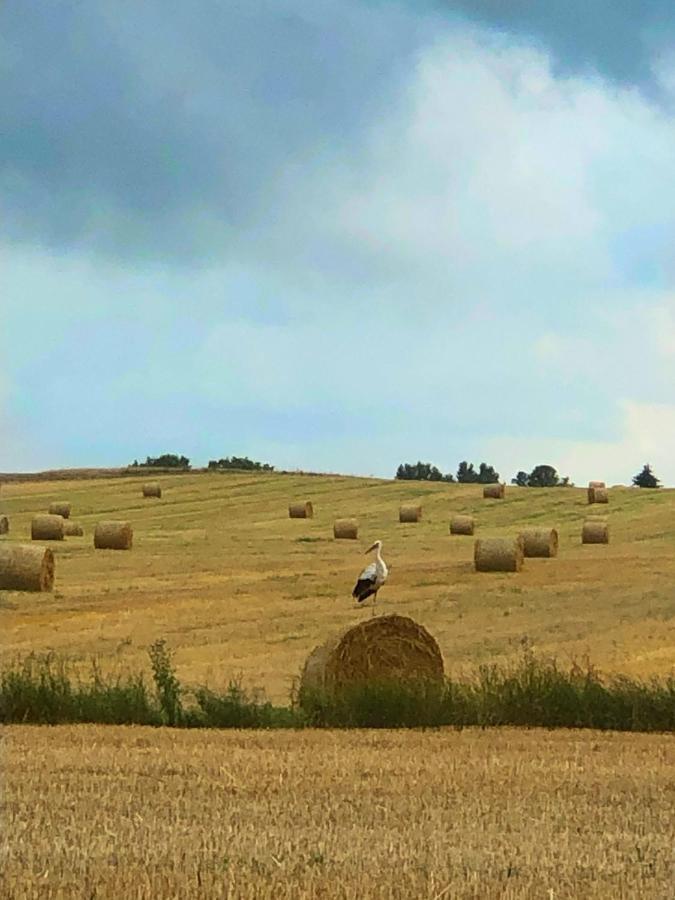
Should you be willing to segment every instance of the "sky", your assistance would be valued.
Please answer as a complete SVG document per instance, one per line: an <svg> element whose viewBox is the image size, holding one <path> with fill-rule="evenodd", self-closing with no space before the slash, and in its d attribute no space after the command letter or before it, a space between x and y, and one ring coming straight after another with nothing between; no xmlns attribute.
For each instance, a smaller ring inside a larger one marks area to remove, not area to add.
<svg viewBox="0 0 675 900"><path fill-rule="evenodd" d="M507 482L517 471L548 463L580 485L591 478L625 484L648 461L664 484L675 485L675 9L670 0L553 0L546 4L492 0L211 0L141 3L11 0L0 8L0 471L120 465L166 452L185 454L196 465L231 454L267 461L280 468L391 476L402 461L428 460L448 473L463 459L493 464Z"/></svg>

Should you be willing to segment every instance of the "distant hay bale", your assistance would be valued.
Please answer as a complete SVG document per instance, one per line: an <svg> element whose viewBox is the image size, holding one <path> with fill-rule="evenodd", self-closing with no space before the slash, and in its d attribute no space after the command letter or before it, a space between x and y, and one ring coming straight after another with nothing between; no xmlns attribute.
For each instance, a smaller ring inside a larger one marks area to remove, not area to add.
<svg viewBox="0 0 675 900"><path fill-rule="evenodd" d="M603 481L589 481L588 487L591 488L605 488L607 484Z"/></svg>
<svg viewBox="0 0 675 900"><path fill-rule="evenodd" d="M147 498L161 498L162 492L161 485L157 482L144 483L142 488L143 496Z"/></svg>
<svg viewBox="0 0 675 900"><path fill-rule="evenodd" d="M495 483L493 484L488 484L483 487L483 499L504 499L505 495L505 485L502 483Z"/></svg>
<svg viewBox="0 0 675 900"><path fill-rule="evenodd" d="M70 518L71 508L71 504L67 501L57 501L50 503L48 512L53 515L58 515L66 519Z"/></svg>
<svg viewBox="0 0 675 900"><path fill-rule="evenodd" d="M333 530L335 539L357 539L358 535L358 525L355 519L339 519L334 522L334 526Z"/></svg>
<svg viewBox="0 0 675 900"><path fill-rule="evenodd" d="M608 489L604 488L593 488L593 495L592 499L589 499L589 503L602 504L607 504L609 501Z"/></svg>
<svg viewBox="0 0 675 900"><path fill-rule="evenodd" d="M5 542L0 545L0 589L9 590L38 591L49 591L53 590L54 574L54 557L51 549L24 544L14 544Z"/></svg>
<svg viewBox="0 0 675 900"><path fill-rule="evenodd" d="M133 538L133 531L130 523L125 521L105 521L97 523L94 533L94 547L97 549L103 549L126 550L131 549Z"/></svg>
<svg viewBox="0 0 675 900"><path fill-rule="evenodd" d="M9 531L9 520L5 515L0 518L0 535L7 534Z"/></svg>
<svg viewBox="0 0 675 900"><path fill-rule="evenodd" d="M454 535L473 535L475 524L473 516L467 515L454 515L450 521L450 533Z"/></svg>
<svg viewBox="0 0 675 900"><path fill-rule="evenodd" d="M289 505L289 518L299 518L303 519L308 518L313 518L313 506L311 501L305 501L301 502L294 502Z"/></svg>
<svg viewBox="0 0 675 900"><path fill-rule="evenodd" d="M518 536L514 538L490 538L476 539L474 547L474 562L476 571L485 572L519 572L523 567L524 549L522 537Z"/></svg>
<svg viewBox="0 0 675 900"><path fill-rule="evenodd" d="M308 657L301 677L301 691L308 689L333 689L356 683L362 683L371 680L422 681L442 682L444 675L443 659L438 644L425 628L406 616L388 615L368 619L319 645Z"/></svg>
<svg viewBox="0 0 675 900"><path fill-rule="evenodd" d="M33 517L31 523L31 536L32 540L63 540L64 536L64 526L65 520L61 515L53 514L41 514Z"/></svg>
<svg viewBox="0 0 675 900"><path fill-rule="evenodd" d="M524 557L549 558L557 556L559 539L557 530L554 528L533 528L524 530L521 534L523 542Z"/></svg>
<svg viewBox="0 0 675 900"><path fill-rule="evenodd" d="M416 523L420 521L422 517L422 509L421 505L411 504L405 504L400 506L399 511L399 523Z"/></svg>
<svg viewBox="0 0 675 900"><path fill-rule="evenodd" d="M64 534L66 537L73 536L83 536L84 532L83 527L78 523L71 520L66 520L64 523Z"/></svg>
<svg viewBox="0 0 675 900"><path fill-rule="evenodd" d="M609 544L609 527L606 519L596 518L585 519L582 529L582 544Z"/></svg>

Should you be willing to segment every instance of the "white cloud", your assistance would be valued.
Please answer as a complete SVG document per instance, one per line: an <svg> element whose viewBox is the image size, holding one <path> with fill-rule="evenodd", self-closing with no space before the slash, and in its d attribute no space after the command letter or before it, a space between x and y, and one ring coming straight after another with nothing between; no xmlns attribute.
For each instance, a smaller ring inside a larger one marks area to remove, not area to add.
<svg viewBox="0 0 675 900"><path fill-rule="evenodd" d="M665 485L675 486L675 405L642 403L624 400L620 405L622 412L621 431L615 440L593 441L577 441L573 439L545 440L522 440L511 438L495 438L486 443L490 458L497 460L503 474L510 473L509 478L519 469L530 471L535 465L544 463L554 465L561 475L571 475L573 480L579 484L595 479L605 480L608 484L617 483L629 484L632 477L648 461L657 475Z"/></svg>

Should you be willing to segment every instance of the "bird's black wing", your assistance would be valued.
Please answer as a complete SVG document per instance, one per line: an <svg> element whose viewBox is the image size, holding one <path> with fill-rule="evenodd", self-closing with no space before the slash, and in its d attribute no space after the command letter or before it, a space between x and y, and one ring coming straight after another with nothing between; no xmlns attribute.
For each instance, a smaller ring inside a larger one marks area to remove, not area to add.
<svg viewBox="0 0 675 900"><path fill-rule="evenodd" d="M375 584L375 578L364 578L360 577L357 582L353 590L352 596L360 603L366 600L367 598L376 593Z"/></svg>

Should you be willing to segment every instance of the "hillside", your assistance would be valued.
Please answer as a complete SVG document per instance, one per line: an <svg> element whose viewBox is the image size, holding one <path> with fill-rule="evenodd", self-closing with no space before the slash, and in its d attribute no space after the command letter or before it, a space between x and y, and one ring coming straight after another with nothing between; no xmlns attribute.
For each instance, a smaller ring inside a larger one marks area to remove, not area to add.
<svg viewBox="0 0 675 900"><path fill-rule="evenodd" d="M607 512L612 535L609 546L581 546L580 525L589 508L582 489L508 489L505 501L483 501L480 486L401 482L333 476L230 474L162 476L163 499L143 500L138 477L47 482L16 482L3 485L0 512L10 517L11 533L0 540L27 540L33 513L45 511L51 500L66 498L73 503L72 517L85 525L85 537L52 544L58 560L55 594L0 593L4 657L49 649L74 657L86 665L95 654L107 670L147 667L147 645L161 636L175 649L178 674L183 682L221 687L240 674L245 685L263 687L272 699L283 701L308 652L333 631L371 615L371 608L355 609L350 593L356 576L366 561L362 551L378 537L391 572L377 607L410 615L425 625L438 640L450 672L519 654L524 643L566 661L588 655L600 669L637 675L668 674L675 665L675 492L612 488ZM560 533L560 555L554 560L527 560L520 574L476 574L472 567L473 538L449 537L450 512L474 512L482 535L508 534L528 524L556 525ZM92 526L103 518L126 518L134 524L134 549L129 552L93 551ZM356 516L360 525L359 541L333 541L332 521L339 516ZM399 525L398 502L418 499L425 507L422 523ZM310 520L289 520L286 509L291 499L312 499L316 516Z"/></svg>

